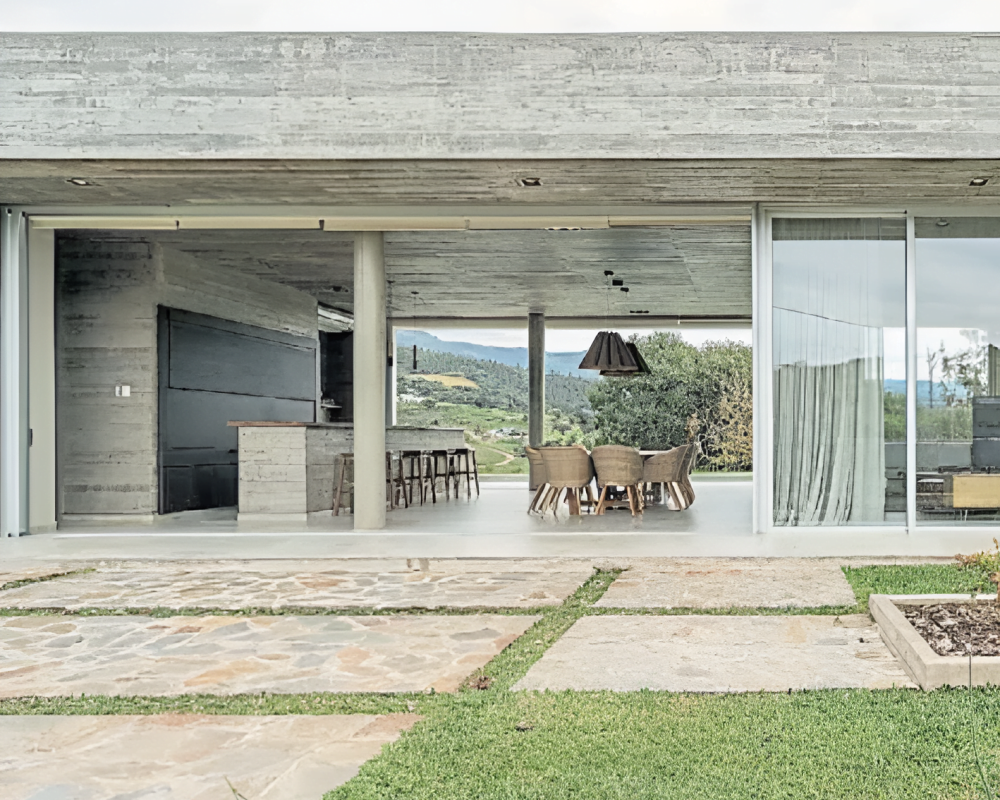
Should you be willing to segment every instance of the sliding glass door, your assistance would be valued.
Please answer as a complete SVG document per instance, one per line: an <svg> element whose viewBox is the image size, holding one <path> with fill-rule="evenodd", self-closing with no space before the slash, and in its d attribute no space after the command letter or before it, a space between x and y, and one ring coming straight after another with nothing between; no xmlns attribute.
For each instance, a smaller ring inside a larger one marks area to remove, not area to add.
<svg viewBox="0 0 1000 800"><path fill-rule="evenodd" d="M1000 219L980 217L936 217L915 219L917 362L916 458L917 476L916 502L918 525L996 525L1000 517L1000 282Z"/></svg>
<svg viewBox="0 0 1000 800"><path fill-rule="evenodd" d="M906 409L905 289L906 273L906 232L904 219L774 218L771 230L772 280L771 337L773 430L773 525L779 526L905 525Z"/></svg>

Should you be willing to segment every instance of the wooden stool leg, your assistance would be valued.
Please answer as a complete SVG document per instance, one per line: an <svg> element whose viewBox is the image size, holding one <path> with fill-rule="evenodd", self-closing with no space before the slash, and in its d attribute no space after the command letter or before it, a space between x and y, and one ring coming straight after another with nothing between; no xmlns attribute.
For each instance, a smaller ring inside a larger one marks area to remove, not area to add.
<svg viewBox="0 0 1000 800"><path fill-rule="evenodd" d="M429 458L428 464L430 468L430 480L432 503L436 505L436 482L437 478L436 457L432 453Z"/></svg>
<svg viewBox="0 0 1000 800"><path fill-rule="evenodd" d="M333 515L338 516L341 505L344 481L344 474L346 470L346 465L342 456L339 460L340 464L340 473L335 494L333 510Z"/></svg>
<svg viewBox="0 0 1000 800"><path fill-rule="evenodd" d="M543 492L547 491L547 484L541 484L536 490L528 509L527 513L530 514L535 511Z"/></svg>
<svg viewBox="0 0 1000 800"><path fill-rule="evenodd" d="M604 515L605 511L606 499L608 491L608 486L604 485L601 489L597 506L596 513L598 515Z"/></svg>
<svg viewBox="0 0 1000 800"><path fill-rule="evenodd" d="M472 458L472 462L473 476L474 476L477 493L477 497L481 496L480 495L480 490L478 472L478 465L477 458L475 450L472 450L471 453Z"/></svg>
<svg viewBox="0 0 1000 800"><path fill-rule="evenodd" d="M465 466L465 471L464 471L467 487L467 499L471 499L471 488L472 482L471 478L470 455L470 451L466 450L464 454Z"/></svg>

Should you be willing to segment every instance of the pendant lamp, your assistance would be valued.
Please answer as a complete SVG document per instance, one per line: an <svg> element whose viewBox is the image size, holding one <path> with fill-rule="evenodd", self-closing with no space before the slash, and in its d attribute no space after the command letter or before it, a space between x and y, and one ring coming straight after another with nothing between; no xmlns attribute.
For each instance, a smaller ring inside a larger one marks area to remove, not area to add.
<svg viewBox="0 0 1000 800"><path fill-rule="evenodd" d="M590 348L581 362L579 368L599 371L603 374L608 373L634 374L641 370L640 363L636 356L637 351L633 344L631 348L617 332L607 331L600 331L596 336Z"/></svg>
<svg viewBox="0 0 1000 800"><path fill-rule="evenodd" d="M650 369L634 343L624 341L619 333L611 331L599 331L578 369L598 370L601 376L614 377L625 377L637 374L650 374ZM627 293L629 288L622 286L622 280L610 281L614 274L612 270L605 270L604 276L608 282L607 308L610 319L610 297L612 285L619 285L622 292Z"/></svg>
<svg viewBox="0 0 1000 800"><path fill-rule="evenodd" d="M633 342L625 342L626 347L638 365L638 369L633 371L613 370L601 370L599 374L606 377L627 377L640 374L648 374L652 373L637 347Z"/></svg>

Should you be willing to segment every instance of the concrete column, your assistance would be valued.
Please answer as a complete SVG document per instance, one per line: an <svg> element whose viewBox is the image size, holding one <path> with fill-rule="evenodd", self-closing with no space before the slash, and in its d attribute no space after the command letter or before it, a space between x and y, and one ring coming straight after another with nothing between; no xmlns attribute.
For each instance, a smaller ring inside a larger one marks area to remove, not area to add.
<svg viewBox="0 0 1000 800"><path fill-rule="evenodd" d="M30 230L28 234L29 366L29 423L30 427L29 492L29 520L32 533L56 529L56 418L55 353L55 258L53 230Z"/></svg>
<svg viewBox="0 0 1000 800"><path fill-rule="evenodd" d="M28 303L27 226L25 218L18 208L2 207L0 211L0 537L18 536L29 531L28 483L29 479L28 365Z"/></svg>
<svg viewBox="0 0 1000 800"><path fill-rule="evenodd" d="M362 232L355 236L354 303L355 324L353 337L354 413L354 526L356 530L376 530L384 528L386 519L385 460L386 438L385 434L386 344L386 290L383 234L379 232Z"/></svg>
<svg viewBox="0 0 1000 800"><path fill-rule="evenodd" d="M386 395L385 403L386 421L386 426L390 427L396 425L397 413L396 405L397 397L397 366L396 362L397 348L396 330L390 319L387 323L387 364L385 389Z"/></svg>
<svg viewBox="0 0 1000 800"><path fill-rule="evenodd" d="M544 313L532 312L528 314L528 356L529 390L529 446L540 447L544 441L545 395L545 320ZM529 481L532 487L537 486L533 476Z"/></svg>

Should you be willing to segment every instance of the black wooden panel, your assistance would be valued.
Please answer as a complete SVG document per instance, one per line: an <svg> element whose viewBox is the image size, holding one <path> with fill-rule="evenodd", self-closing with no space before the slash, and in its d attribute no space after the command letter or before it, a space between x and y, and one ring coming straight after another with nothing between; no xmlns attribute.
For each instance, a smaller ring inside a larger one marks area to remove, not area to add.
<svg viewBox="0 0 1000 800"><path fill-rule="evenodd" d="M230 420L311 421L315 420L316 341L186 312L161 308L158 327L159 377L159 420L160 514L236 505L238 494L238 429L227 426Z"/></svg>
<svg viewBox="0 0 1000 800"><path fill-rule="evenodd" d="M166 404L160 411L170 433L168 451L183 458L184 453L196 449L233 453L233 461L220 463L234 463L239 429L227 426L230 420L293 421L310 422L314 420L315 402L277 398L169 389L165 396Z"/></svg>
<svg viewBox="0 0 1000 800"><path fill-rule="evenodd" d="M304 347L263 337L263 329L246 326L248 333L239 333L207 325L170 319L170 349L169 388L186 389L309 400L315 400L315 341L302 337Z"/></svg>
<svg viewBox="0 0 1000 800"><path fill-rule="evenodd" d="M328 411L330 421L353 421L353 332L334 333L320 332L321 358L321 391L324 402L329 401L339 405L341 409L332 409Z"/></svg>
<svg viewBox="0 0 1000 800"><path fill-rule="evenodd" d="M238 477L238 467L234 465L204 465L189 467L167 467L161 470L161 492L169 509L167 513L233 506L237 505Z"/></svg>

